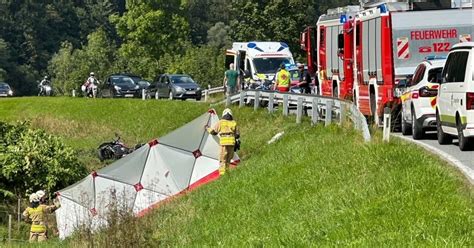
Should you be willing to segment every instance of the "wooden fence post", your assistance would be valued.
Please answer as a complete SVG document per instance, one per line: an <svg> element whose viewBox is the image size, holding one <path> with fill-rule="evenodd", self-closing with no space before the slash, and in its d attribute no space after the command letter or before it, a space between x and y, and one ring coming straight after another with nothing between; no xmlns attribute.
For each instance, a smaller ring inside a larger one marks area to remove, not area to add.
<svg viewBox="0 0 474 248"><path fill-rule="evenodd" d="M340 101L340 110L339 117L340 115L339 124L341 125L343 124L345 120L346 110L345 105L346 107L345 102Z"/></svg>

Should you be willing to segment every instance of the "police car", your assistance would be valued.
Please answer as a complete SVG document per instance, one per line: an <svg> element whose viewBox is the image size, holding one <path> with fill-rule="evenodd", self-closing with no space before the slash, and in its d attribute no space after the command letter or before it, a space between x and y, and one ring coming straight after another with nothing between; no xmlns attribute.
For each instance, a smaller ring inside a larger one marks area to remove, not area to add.
<svg viewBox="0 0 474 248"><path fill-rule="evenodd" d="M423 139L426 130L436 130L436 105L438 89L441 78L441 74L447 57L428 56L418 65L413 75L412 79L407 81L407 88L405 92L401 97L402 103L402 134L407 135L412 134L413 139Z"/></svg>

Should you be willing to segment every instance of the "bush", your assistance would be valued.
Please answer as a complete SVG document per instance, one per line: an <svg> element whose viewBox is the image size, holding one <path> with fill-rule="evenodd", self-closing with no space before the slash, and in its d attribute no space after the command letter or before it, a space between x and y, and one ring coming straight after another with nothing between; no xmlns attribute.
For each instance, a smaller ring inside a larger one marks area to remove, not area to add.
<svg viewBox="0 0 474 248"><path fill-rule="evenodd" d="M52 192L65 187L73 183L83 177L86 173L85 167L79 163L76 155L72 149L66 146L60 138L49 135L43 130L35 130L30 128L28 123L24 122L13 125L4 122L0 122L0 163L2 166L0 169L0 194L7 198L15 196L22 196L40 189L44 189L48 192Z"/></svg>

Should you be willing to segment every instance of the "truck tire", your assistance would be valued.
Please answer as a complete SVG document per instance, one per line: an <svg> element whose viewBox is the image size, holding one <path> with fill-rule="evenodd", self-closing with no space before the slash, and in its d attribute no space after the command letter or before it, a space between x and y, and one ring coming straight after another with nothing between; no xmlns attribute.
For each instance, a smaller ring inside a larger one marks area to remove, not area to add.
<svg viewBox="0 0 474 248"><path fill-rule="evenodd" d="M412 113L412 136L414 140L418 140L423 138L424 136L424 131L422 125L417 121L415 111L412 107L411 115Z"/></svg>
<svg viewBox="0 0 474 248"><path fill-rule="evenodd" d="M440 119L439 117L439 113L437 112L436 112L437 130L437 135L438 143L441 145L451 144L453 138L449 135L443 132Z"/></svg>

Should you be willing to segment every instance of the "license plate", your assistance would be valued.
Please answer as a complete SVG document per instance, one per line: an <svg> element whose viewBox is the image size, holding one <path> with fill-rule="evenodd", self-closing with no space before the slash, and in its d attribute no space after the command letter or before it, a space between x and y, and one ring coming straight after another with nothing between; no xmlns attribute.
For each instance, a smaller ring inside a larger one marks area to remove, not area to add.
<svg viewBox="0 0 474 248"><path fill-rule="evenodd" d="M125 94L125 97L133 97L135 95L131 94Z"/></svg>
<svg viewBox="0 0 474 248"><path fill-rule="evenodd" d="M195 94L197 92L193 91L187 91L187 94Z"/></svg>

